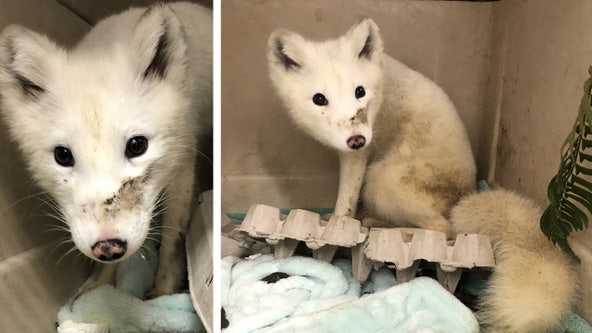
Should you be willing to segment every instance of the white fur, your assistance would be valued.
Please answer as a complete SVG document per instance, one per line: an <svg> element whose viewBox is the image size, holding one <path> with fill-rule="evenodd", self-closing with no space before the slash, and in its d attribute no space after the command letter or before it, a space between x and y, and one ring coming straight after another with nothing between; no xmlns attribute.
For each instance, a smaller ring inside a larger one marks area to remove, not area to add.
<svg viewBox="0 0 592 333"><path fill-rule="evenodd" d="M479 316L480 321L488 332L528 333L551 333L557 331L562 320L569 312L574 301L577 288L575 269L567 256L558 248L552 245L540 231L539 223L542 212L533 202L514 193L504 190L495 190L469 196L461 200L459 204L452 209L450 219L458 233L478 233L488 235L492 241L496 258L496 266L483 299Z"/></svg>
<svg viewBox="0 0 592 333"><path fill-rule="evenodd" d="M338 196L334 215L355 215L360 190L367 217L364 222L368 226L376 225L376 218L388 226L416 226L451 233L450 227L445 215L461 195L474 190L475 166L466 132L453 104L442 90L430 80L383 53L383 44L378 27L371 19L364 19L338 39L321 42L309 41L291 31L279 30L272 33L268 43L268 57L271 80L294 122L307 133L323 144L338 151L340 160L340 176ZM355 135L364 135L367 144L360 150L349 149L347 139ZM323 93L329 102L326 106L315 105L311 99L316 93ZM364 87L366 95L356 99L354 92L357 86ZM365 57L359 55L367 46L370 50ZM289 66L285 59L289 59L299 65Z"/></svg>
<svg viewBox="0 0 592 333"><path fill-rule="evenodd" d="M19 26L8 26L0 36L0 82L1 110L12 137L19 146L35 179L54 197L71 232L74 243L83 253L92 258L91 246L100 239L119 238L127 241L128 250L122 259L127 258L139 249L147 236L156 205L162 193L166 192L163 234L159 267L154 294L172 293L178 285L184 262L179 246L190 216L190 209L194 179L193 166L198 145L197 134L211 131L212 81L212 19L210 10L190 3L176 3L171 5L156 4L148 9L132 9L99 22L73 50L64 50L46 37ZM167 65L162 77L144 75L156 53L162 35L167 35ZM129 159L124 154L127 140L136 135L144 135L148 140L148 149L144 155ZM60 166L54 159L54 148L61 145L72 150L75 162L73 167ZM23 77L45 90L33 96L25 92L17 76ZM107 199L113 199L113 203L105 204Z"/></svg>

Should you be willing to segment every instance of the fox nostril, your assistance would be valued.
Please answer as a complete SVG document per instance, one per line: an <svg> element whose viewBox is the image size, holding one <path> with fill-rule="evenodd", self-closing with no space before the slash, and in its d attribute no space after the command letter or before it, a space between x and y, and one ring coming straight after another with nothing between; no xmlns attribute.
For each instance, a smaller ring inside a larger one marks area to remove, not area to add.
<svg viewBox="0 0 592 333"><path fill-rule="evenodd" d="M111 261L116 260L122 257L126 253L127 247L127 242L119 239L109 239L105 240L99 241L92 245L91 248L93 255L98 259L102 261Z"/></svg>
<svg viewBox="0 0 592 333"><path fill-rule="evenodd" d="M365 137L361 135L356 135L351 137L347 140L347 144L350 149L358 150L365 146L366 141Z"/></svg>

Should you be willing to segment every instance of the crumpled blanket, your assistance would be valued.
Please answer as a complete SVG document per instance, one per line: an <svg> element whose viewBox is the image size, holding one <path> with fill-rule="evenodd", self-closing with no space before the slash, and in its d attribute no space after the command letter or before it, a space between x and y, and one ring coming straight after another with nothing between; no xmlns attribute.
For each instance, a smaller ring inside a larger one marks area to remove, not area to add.
<svg viewBox="0 0 592 333"><path fill-rule="evenodd" d="M100 333L104 332L115 333L164 333L168 332L183 333L204 333L205 329L199 317L195 311L189 293L181 293L173 295L163 296L147 301L143 300L144 296L152 287L158 260L155 240L149 240L144 244L145 251L137 253L129 259L119 264L117 270L117 284L115 288L109 285L102 285L71 300L60 309L57 320L58 332L62 333L79 332Z"/></svg>
<svg viewBox="0 0 592 333"><path fill-rule="evenodd" d="M109 285L102 285L91 291L82 295L72 304L63 307L58 316L60 322L72 321L79 323L93 323L99 326L90 332L131 333L149 333L182 332L186 333L205 332L201 322L194 309L189 294L182 293L166 296L162 296L148 301L144 301L126 292ZM81 329L83 324L79 324L70 332L89 332ZM104 330L97 330L102 326ZM61 328L65 332L69 332Z"/></svg>
<svg viewBox="0 0 592 333"><path fill-rule="evenodd" d="M478 324L472 312L434 280L429 278L416 278L410 282L392 286L394 280L391 273L385 270L378 271L371 278L372 284L363 289L374 293L361 296L362 286L351 276L351 264L345 261L337 261L332 264L305 257L294 257L276 260L270 255L260 255L245 259L226 257L222 259L221 276L221 300L224 311L223 323L228 324L223 333L240 332L336 332L340 331L357 332L479 332Z"/></svg>

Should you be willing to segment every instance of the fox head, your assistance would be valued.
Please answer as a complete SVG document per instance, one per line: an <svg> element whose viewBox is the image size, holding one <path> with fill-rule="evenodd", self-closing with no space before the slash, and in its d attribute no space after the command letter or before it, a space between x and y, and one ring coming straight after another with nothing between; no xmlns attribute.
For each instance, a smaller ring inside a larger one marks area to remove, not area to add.
<svg viewBox="0 0 592 333"><path fill-rule="evenodd" d="M18 145L35 179L57 202L61 217L68 226L74 243L87 257L102 261L114 261L127 258L140 248L149 231L150 223L163 192L170 183L177 169L187 162L195 143L194 129L196 120L191 117L190 97L191 81L185 74L187 44L181 23L169 6L158 4L149 8L128 31L122 31L120 41L88 49L84 44L70 51L64 50L44 36L19 26L8 26L0 36L0 108L12 137Z"/></svg>
<svg viewBox="0 0 592 333"><path fill-rule="evenodd" d="M268 40L268 60L271 81L286 106L293 121L305 131L322 143L337 150L346 152L361 149L369 145L372 140L372 127L382 99L382 65L383 45L378 26L370 19L364 19L339 38L323 42L314 42L306 40L298 34L284 30L278 30L272 33Z"/></svg>

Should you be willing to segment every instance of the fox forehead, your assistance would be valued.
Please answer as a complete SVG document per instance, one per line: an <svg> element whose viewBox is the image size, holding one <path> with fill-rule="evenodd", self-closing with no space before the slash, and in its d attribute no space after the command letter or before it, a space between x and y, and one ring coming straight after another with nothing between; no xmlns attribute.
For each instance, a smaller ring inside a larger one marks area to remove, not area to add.
<svg viewBox="0 0 592 333"><path fill-rule="evenodd" d="M127 91L133 85L137 84L140 80L134 75L132 66L116 53L106 57L99 56L85 57L84 54L73 53L61 59L60 65L47 70L52 70L47 80L46 88L50 94L60 98L74 101L79 103L90 98L97 99L92 96L113 96L116 101L118 96Z"/></svg>
<svg viewBox="0 0 592 333"><path fill-rule="evenodd" d="M284 74L286 79L310 88L314 90L323 89L327 91L332 90L349 94L351 89L363 84L371 86L375 84L378 80L376 73L379 70L375 64L358 58L355 53L351 51L352 46L346 41L339 39L340 40L325 42L309 42L305 51L306 56L301 61L303 66L297 71L291 71Z"/></svg>
<svg viewBox="0 0 592 333"><path fill-rule="evenodd" d="M103 78L94 79L89 77L84 86L78 86L75 80L60 83L56 82L47 94L47 104L44 108L46 112L45 118L49 123L53 123L52 129L55 130L56 139L65 141L86 139L87 144L92 142L96 143L115 140L119 138L147 131L152 125L150 121L140 115L150 106L143 102L141 97L134 94L131 89L124 86L119 89L102 81Z"/></svg>
<svg viewBox="0 0 592 333"><path fill-rule="evenodd" d="M352 48L339 40L338 41L320 42L310 42L306 45L309 46L302 51L307 55L300 60L303 62L303 70L307 68L313 71L322 71L328 68L333 68L338 70L338 73L342 73L348 70L352 70L356 66L363 64L349 48Z"/></svg>
<svg viewBox="0 0 592 333"><path fill-rule="evenodd" d="M151 118L148 111L153 104L158 104L159 94L149 93L158 89L153 81L151 86L142 80L124 60L116 56L107 58L85 57L74 54L64 59L62 66L55 68L48 78L45 88L48 92L39 101L47 117L56 119L63 124L63 128L72 128L84 124L84 131L90 131L94 135L110 134L117 129L135 124L151 124Z"/></svg>

